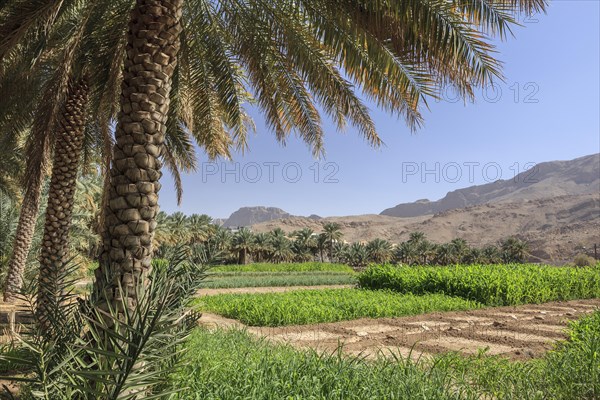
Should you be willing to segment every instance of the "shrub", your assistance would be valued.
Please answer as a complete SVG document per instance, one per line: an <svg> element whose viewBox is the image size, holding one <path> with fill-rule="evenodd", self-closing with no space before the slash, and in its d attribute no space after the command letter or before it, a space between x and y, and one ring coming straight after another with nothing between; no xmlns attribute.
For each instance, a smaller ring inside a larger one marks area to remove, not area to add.
<svg viewBox="0 0 600 400"><path fill-rule="evenodd" d="M597 262L594 258L589 256L585 254L579 254L575 256L574 261L575 266L579 267L594 266Z"/></svg>

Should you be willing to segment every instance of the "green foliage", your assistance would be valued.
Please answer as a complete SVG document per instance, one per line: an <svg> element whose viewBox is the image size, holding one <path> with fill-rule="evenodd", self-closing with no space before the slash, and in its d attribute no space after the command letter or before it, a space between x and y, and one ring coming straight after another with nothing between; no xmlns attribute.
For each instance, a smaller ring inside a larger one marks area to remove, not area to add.
<svg viewBox="0 0 600 400"><path fill-rule="evenodd" d="M195 301L198 310L214 312L230 318L237 319L248 325L257 326L276 326L330 322L355 319L367 317L374 318L414 315L436 311L468 310L480 307L478 303L459 298L436 294L417 296L410 294L403 295L388 291L378 291L351 289L325 289L323 290L300 290L281 293L241 294L223 294L203 297Z"/></svg>
<svg viewBox="0 0 600 400"><path fill-rule="evenodd" d="M203 288L228 288L251 287L284 286L306 286L327 285L354 284L357 282L354 274L342 272L318 271L312 272L237 272L213 275L209 275L202 285Z"/></svg>
<svg viewBox="0 0 600 400"><path fill-rule="evenodd" d="M210 269L212 273L221 272L287 272L294 271L298 272L315 271L322 271L341 272L352 273L353 271L349 266L342 264L338 264L314 262L307 262L305 263L281 263L277 264L267 263L258 263L243 265L233 265L217 266Z"/></svg>
<svg viewBox="0 0 600 400"><path fill-rule="evenodd" d="M187 366L173 377L176 386L188 388L172 397L176 399L207 399L211 400L250 399L342 399L346 400L379 399L457 399L540 400L544 399L563 400L590 400L600 398L600 311L573 325L571 333L572 340L560 344L555 351L546 354L542 359L523 362L515 362L499 357L482 356L464 357L452 353L436 356L431 364L422 359L417 363L401 358L381 357L372 361L359 357L342 357L339 353L329 354L298 350L288 345L276 344L256 338L248 333L236 330L220 331L195 330L186 346Z"/></svg>
<svg viewBox="0 0 600 400"><path fill-rule="evenodd" d="M256 400L279 399L341 399L345 400L406 399L417 400L454 399L459 397L451 394L450 382L446 371L434 369L429 372L419 370L409 361L400 360L396 361L382 359L372 364L359 357L347 358L337 354L319 354L313 351L299 351L287 345L277 345L258 339L243 331L234 330L209 332L198 328L187 343L187 357L190 361L188 366L174 377L176 386L189 388L173 397L184 400L216 400L251 399Z"/></svg>
<svg viewBox="0 0 600 400"><path fill-rule="evenodd" d="M384 265L371 267L358 276L359 284L363 288L378 289L389 289L402 293L424 294L429 293L442 293L453 296L458 296L492 306L513 305L531 303L540 303L559 300L594 298L600 297L600 270L592 268L580 268L531 265L460 265L445 267L408 267Z"/></svg>
<svg viewBox="0 0 600 400"><path fill-rule="evenodd" d="M171 259L167 267L154 269L149 281L133 288L138 294L136 303L130 309L127 305L127 296L114 308L93 298L77 299L68 289L72 282L67 279L78 266L67 264L56 280L62 294L53 302L45 304L41 313L33 296L27 295L23 298L28 302L33 319L33 325L17 338L15 348L4 351L0 356L0 361L5 365L14 365L24 372L23 377L10 379L25 382L21 390L20 399L68 400L163 398L179 390L169 385L168 376L179 367L182 342L196 325L198 315L188 310L188 301L198 288L203 276L203 267L180 259Z"/></svg>
<svg viewBox="0 0 600 400"><path fill-rule="evenodd" d="M18 219L17 207L14 201L2 191L0 191L0 278L3 283L4 281L3 276L4 278L5 269L9 261L12 250L13 241Z"/></svg>

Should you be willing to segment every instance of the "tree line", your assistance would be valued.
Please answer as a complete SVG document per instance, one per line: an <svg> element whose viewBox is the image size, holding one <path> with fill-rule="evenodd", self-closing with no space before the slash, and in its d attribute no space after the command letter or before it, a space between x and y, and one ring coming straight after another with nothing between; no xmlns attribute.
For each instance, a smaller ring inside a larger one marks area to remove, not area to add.
<svg viewBox="0 0 600 400"><path fill-rule="evenodd" d="M158 216L161 223L156 235L156 256L160 257L182 243L199 246L204 251L226 263L244 264L250 262L304 262L313 261L345 263L360 270L370 263L391 263L411 265L444 265L464 263L471 264L518 263L526 261L528 246L526 242L515 237L506 238L495 245L487 245L481 248L471 246L463 239L457 238L447 243L437 244L428 240L423 232L412 232L408 240L397 244L383 239L377 238L365 243L361 242L348 243L344 241L340 224L330 222L324 224L320 233L306 227L286 234L280 227L268 232L254 232L244 227L232 230L211 223L210 217L203 215L194 215L187 217L181 212L168 215L162 213Z"/></svg>

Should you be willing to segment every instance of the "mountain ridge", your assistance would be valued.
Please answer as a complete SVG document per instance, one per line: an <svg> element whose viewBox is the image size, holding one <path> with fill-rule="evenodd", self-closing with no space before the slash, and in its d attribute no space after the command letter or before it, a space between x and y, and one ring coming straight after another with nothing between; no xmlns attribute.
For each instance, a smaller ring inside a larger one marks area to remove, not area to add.
<svg viewBox="0 0 600 400"><path fill-rule="evenodd" d="M384 210L379 214L397 217L413 217L434 214L448 210L495 202L540 199L550 197L596 193L600 193L600 152L571 160L542 162L534 166L532 170L525 171L508 180L501 180L481 185L475 185L448 192L443 198L433 201L423 199L408 203L402 203Z"/></svg>

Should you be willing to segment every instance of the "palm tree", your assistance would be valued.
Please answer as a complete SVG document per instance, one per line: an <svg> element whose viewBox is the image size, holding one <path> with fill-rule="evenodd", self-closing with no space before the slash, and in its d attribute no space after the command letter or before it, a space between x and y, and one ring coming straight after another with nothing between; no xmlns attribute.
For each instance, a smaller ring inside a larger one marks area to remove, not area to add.
<svg viewBox="0 0 600 400"><path fill-rule="evenodd" d="M296 256L297 261L301 262L305 262L310 261L314 259L314 253L316 249L317 245L314 236L315 235L313 230L308 228L304 228L293 233L295 239L293 245L294 252Z"/></svg>
<svg viewBox="0 0 600 400"><path fill-rule="evenodd" d="M272 251L270 240L270 236L266 233L258 233L254 235L253 254L253 259L257 262L262 262L267 259L267 255Z"/></svg>
<svg viewBox="0 0 600 400"><path fill-rule="evenodd" d="M523 263L528 253L528 244L524 241L523 241L513 236L508 238L501 242L502 257L504 262L511 263Z"/></svg>
<svg viewBox="0 0 600 400"><path fill-rule="evenodd" d="M324 254L328 246L328 240L327 236L324 231L317 236L317 243L316 243L320 258L320 262L324 262L325 258L324 259Z"/></svg>
<svg viewBox="0 0 600 400"><path fill-rule="evenodd" d="M483 262L484 258L482 250L477 248L470 248L467 252L463 258L463 262L467 264L478 264L482 262Z"/></svg>
<svg viewBox="0 0 600 400"><path fill-rule="evenodd" d="M356 270L362 270L367 264L369 260L369 255L366 246L360 243L356 242L345 248L345 249L343 258L345 262Z"/></svg>
<svg viewBox="0 0 600 400"><path fill-rule="evenodd" d="M191 244L205 241L208 237L210 233L210 227L212 223L212 218L205 214L200 215L196 214L192 214L188 219L189 240Z"/></svg>
<svg viewBox="0 0 600 400"><path fill-rule="evenodd" d="M292 249L292 242L288 238L283 235L277 230L272 231L270 237L270 252L269 257L272 262L278 263L290 261L294 255Z"/></svg>
<svg viewBox="0 0 600 400"><path fill-rule="evenodd" d="M342 238L343 234L341 232L341 226L337 223L325 223L323 226L323 233L322 233L325 237L328 247L328 253L329 261L332 262L333 258L333 251L334 243L338 242Z"/></svg>
<svg viewBox="0 0 600 400"><path fill-rule="evenodd" d="M464 257L468 254L469 250L469 246L465 239L459 238L454 238L450 243L453 259L453 263L458 263L462 262Z"/></svg>
<svg viewBox="0 0 600 400"><path fill-rule="evenodd" d="M341 128L349 119L374 146L380 142L366 108L356 96L346 76L357 84L367 96L392 113L402 115L413 129L421 123L420 107L425 97L438 95L442 83L454 84L465 97L471 97L475 86L486 84L500 74L500 64L492 57L493 47L480 32L504 36L514 21L509 12L544 10L544 0L447 2L440 3L421 0L397 2L338 1L330 0L300 1L244 2L193 0L137 0L129 19L121 101L111 175L109 197L105 211L104 245L96 288L109 287L108 294L120 299L122 287L135 304L135 295L130 293L133 282L143 281L150 267L152 238L156 225L161 153L168 121L171 88L187 77L185 70L177 70L178 59L193 54L194 61L207 67L198 79L205 85L195 86L203 123L202 129L208 129L218 137L207 136L204 145L211 151L227 146L240 134L243 123L236 100L241 96L237 80L244 71L270 126L282 142L294 130L305 139L317 154L321 153L323 133L316 101ZM10 22L0 26L0 57L6 53L7 45L27 35L32 20L45 20L70 2L43 3L42 11L23 13L24 3L14 0L3 14ZM185 53L188 44L203 51ZM235 127L231 132L216 128L224 125Z"/></svg>
<svg viewBox="0 0 600 400"><path fill-rule="evenodd" d="M10 254L10 247L14 240L14 236L18 219L17 209L15 201L4 191L0 191L0 271L4 271L8 263Z"/></svg>
<svg viewBox="0 0 600 400"><path fill-rule="evenodd" d="M403 242L396 248L395 252L394 257L399 263L411 265L417 263L419 259L419 255L417 250L417 246L414 242L409 240L410 241Z"/></svg>
<svg viewBox="0 0 600 400"><path fill-rule="evenodd" d="M422 241L426 240L426 234L420 231L414 231L416 232L412 232L409 236L409 242L416 244Z"/></svg>
<svg viewBox="0 0 600 400"><path fill-rule="evenodd" d="M58 126L57 136L55 142L52 170L41 251L37 302L38 312L41 317L47 314L46 306L61 294L57 291L62 286L58 285L64 264L67 260L68 254L69 238L79 165L83 145L86 109L88 100L88 86L85 80L81 80L71 85Z"/></svg>
<svg viewBox="0 0 600 400"><path fill-rule="evenodd" d="M242 227L233 235L232 244L232 250L238 254L238 264L242 265L246 264L248 260L248 256L251 252L253 248L254 242L254 235L248 228Z"/></svg>
<svg viewBox="0 0 600 400"><path fill-rule="evenodd" d="M501 254L499 250L496 246L492 245L487 245L489 246L485 246L482 250L482 255L485 260L485 263L490 264L495 264L500 263L502 259Z"/></svg>
<svg viewBox="0 0 600 400"><path fill-rule="evenodd" d="M435 255L434 260L435 264L443 266L450 265L453 261L452 247L448 244L443 244L438 246L437 246Z"/></svg>
<svg viewBox="0 0 600 400"><path fill-rule="evenodd" d="M366 244L366 250L368 254L369 260L374 263L382 264L387 263L391 260L392 256L392 248L391 244L387 241L382 239L375 239Z"/></svg>

